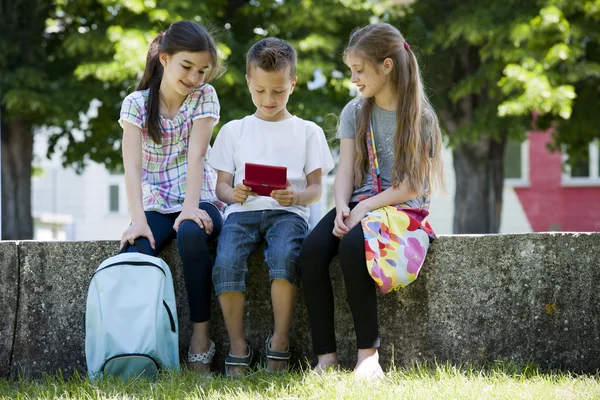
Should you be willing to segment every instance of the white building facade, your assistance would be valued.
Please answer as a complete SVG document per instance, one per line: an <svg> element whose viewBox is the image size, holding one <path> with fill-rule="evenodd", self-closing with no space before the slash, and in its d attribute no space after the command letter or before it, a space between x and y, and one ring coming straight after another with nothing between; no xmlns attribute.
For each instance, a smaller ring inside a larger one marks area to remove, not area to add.
<svg viewBox="0 0 600 400"><path fill-rule="evenodd" d="M37 133L34 138L35 167L39 171L32 179L32 212L34 219L34 240L115 240L120 238L130 221L124 184L123 175L113 175L102 165L90 162L82 174L78 175L72 168L63 168L58 157L46 159L47 143L44 133Z"/></svg>
<svg viewBox="0 0 600 400"><path fill-rule="evenodd" d="M48 160L45 156L47 149L46 137L41 133L35 135L34 151L38 173L32 180L32 211L34 218L34 240L118 240L130 222L123 176L122 174L111 174L103 165L91 162L80 176L73 169L62 167L59 157ZM437 234L453 234L454 199L455 183L451 149L445 149L443 153L447 188L448 193L444 195L435 195L432 199L429 221ZM507 180L504 190L504 197L500 233L519 233L532 232L531 226L512 187L527 184L522 180ZM323 215L334 206L333 193L333 175L328 175L323 182L323 195L320 201L311 207L311 226L315 225ZM527 177L527 171L523 171L523 177ZM523 165L528 165L525 159Z"/></svg>

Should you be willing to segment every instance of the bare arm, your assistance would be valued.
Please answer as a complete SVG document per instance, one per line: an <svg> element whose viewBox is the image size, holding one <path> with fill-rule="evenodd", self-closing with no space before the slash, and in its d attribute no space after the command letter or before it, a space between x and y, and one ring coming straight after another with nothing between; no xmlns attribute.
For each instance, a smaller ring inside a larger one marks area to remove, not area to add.
<svg viewBox="0 0 600 400"><path fill-rule="evenodd" d="M123 122L124 128L122 146L122 151L124 164L125 180L125 185L128 203L132 222L147 223L143 208L142 199L141 177L142 161L142 140L140 128L128 122Z"/></svg>
<svg viewBox="0 0 600 400"><path fill-rule="evenodd" d="M205 211L199 209L200 197L204 176L204 166L206 154L215 122L213 118L201 118L194 121L190 135L186 173L186 193L182 211L176 220L173 227L176 231L183 220L191 220L195 222L209 234L212 232L213 225L212 220Z"/></svg>
<svg viewBox="0 0 600 400"><path fill-rule="evenodd" d="M140 128L128 122L123 122L124 129L122 145L122 149L125 173L125 185L127 197L132 223L124 232L121 239L121 248L128 243L133 245L136 238L141 237L146 237L149 241L152 248L155 249L155 241L152 233L148 225L142 202L141 174L142 166L142 137Z"/></svg>
<svg viewBox="0 0 600 400"><path fill-rule="evenodd" d="M233 178L233 174L226 172L218 170L217 173L218 174L216 190L217 197L223 202L229 205L230 204L234 203L234 191L232 186Z"/></svg>
<svg viewBox="0 0 600 400"><path fill-rule="evenodd" d="M202 118L194 120L190 137L188 155L188 161L186 175L186 196L183 204L184 208L189 207L198 207L200 200L200 195L203 183L204 175L204 166L206 154L212 134L215 122L213 118Z"/></svg>
<svg viewBox="0 0 600 400"><path fill-rule="evenodd" d="M301 191L294 191L288 180L287 183L287 188L283 190L273 190L271 193L271 197L277 201L281 206L302 205L307 205L315 203L321 197L322 191L322 172L320 168L313 171L306 176L307 182L307 187Z"/></svg>
<svg viewBox="0 0 600 400"><path fill-rule="evenodd" d="M351 196L354 185L354 165L353 165L355 153L355 139L343 138L340 141L340 153L338 169L334 182L334 195L336 208L347 207Z"/></svg>
<svg viewBox="0 0 600 400"><path fill-rule="evenodd" d="M408 185L406 180L395 187L393 186L376 195L362 201L352 210L349 217L345 219L345 223L350 230L363 219L368 212L384 206L402 203L415 198L419 195L417 192L410 191L407 187Z"/></svg>
<svg viewBox="0 0 600 400"><path fill-rule="evenodd" d="M243 204L249 195L256 195L251 188L240 183L233 187L232 188L233 174L223 171L217 170L218 175L216 193L218 198L226 204L238 203Z"/></svg>
<svg viewBox="0 0 600 400"><path fill-rule="evenodd" d="M303 190L296 193L295 205L309 205L314 203L318 201L322 194L322 172L320 168L312 172L307 175L307 187Z"/></svg>
<svg viewBox="0 0 600 400"><path fill-rule="evenodd" d="M354 167L353 163L355 154L355 139L345 138L340 139L340 155L338 168L334 183L334 195L336 207L336 217L334 221L334 228L332 232L337 237L341 238L350 230L344 221L350 214L349 202L354 185Z"/></svg>
<svg viewBox="0 0 600 400"><path fill-rule="evenodd" d="M381 207L403 203L416 198L419 194L416 192L411 191L407 188L408 184L406 181L395 187L393 186L374 196L364 200L358 204L365 210L365 213Z"/></svg>

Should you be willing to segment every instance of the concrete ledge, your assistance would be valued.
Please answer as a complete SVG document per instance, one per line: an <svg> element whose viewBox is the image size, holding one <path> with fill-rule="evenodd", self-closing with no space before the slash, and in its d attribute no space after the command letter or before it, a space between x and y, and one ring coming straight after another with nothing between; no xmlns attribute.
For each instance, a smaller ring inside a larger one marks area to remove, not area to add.
<svg viewBox="0 0 600 400"><path fill-rule="evenodd" d="M473 237L454 236L440 239L429 260L431 268L426 269L424 292L428 295L427 326L428 336L423 353L428 360L434 357L444 360L459 361L499 360L510 361L531 361L544 365L579 371L593 372L600 368L600 243L600 234L557 234L505 235Z"/></svg>
<svg viewBox="0 0 600 400"><path fill-rule="evenodd" d="M0 242L0 310L2 310L0 320L0 378L8 376L12 355L14 333L18 296L17 297L19 277L18 250L16 242Z"/></svg>
<svg viewBox="0 0 600 400"><path fill-rule="evenodd" d="M67 377L75 370L82 372L86 369L84 349L85 329L85 309L87 294L87 288L92 273L103 260L117 251L118 245L113 242L45 242L25 241L19 243L19 256L20 274L19 297L12 363L10 373L10 377L25 376L39 376L44 372L54 372L60 369Z"/></svg>
<svg viewBox="0 0 600 400"><path fill-rule="evenodd" d="M600 233L584 234L556 234L457 236L440 237L432 246L422 274L416 282L400 292L380 296L379 315L382 341L381 356L383 365L408 365L412 362L430 360L478 363L498 360L537 363L544 367L550 366L579 371L593 372L600 368L600 260ZM0 319L0 376L38 376L60 370L67 376L75 370L85 373L84 338L85 301L90 276L101 261L117 252L118 242L0 242L0 304L10 317ZM260 353L264 353L264 340L272 322L268 277L262 265L262 253L258 252L250 260L251 279L248 288L245 321L248 339ZM331 268L336 306L336 326L339 355L344 366L351 367L355 361L355 336L339 267L335 260ZM174 243L162 255L173 271L177 296L180 334L180 352L184 361L191 330L181 264ZM291 349L296 360L313 359L310 332L300 289L291 335ZM216 367L221 369L228 347L228 340L217 299L213 295L211 334L217 345ZM12 334L15 323L11 306L16 307L16 289L19 285L16 331ZM2 363L11 352L13 364Z"/></svg>

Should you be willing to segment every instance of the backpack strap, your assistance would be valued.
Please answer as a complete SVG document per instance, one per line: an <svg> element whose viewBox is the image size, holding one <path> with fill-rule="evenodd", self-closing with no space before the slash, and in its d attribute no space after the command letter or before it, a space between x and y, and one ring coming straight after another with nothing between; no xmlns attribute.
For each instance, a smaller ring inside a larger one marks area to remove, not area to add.
<svg viewBox="0 0 600 400"><path fill-rule="evenodd" d="M371 195L373 196L379 194L382 190L380 174L375 143L374 135L374 131L372 121L371 119L369 122L369 130L366 135L366 138L370 171L372 178L372 184Z"/></svg>

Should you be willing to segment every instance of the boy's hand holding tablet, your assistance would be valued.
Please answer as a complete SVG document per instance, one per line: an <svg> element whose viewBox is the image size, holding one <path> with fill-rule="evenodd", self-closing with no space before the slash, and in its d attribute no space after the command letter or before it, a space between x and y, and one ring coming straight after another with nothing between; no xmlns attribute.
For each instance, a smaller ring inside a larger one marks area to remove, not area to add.
<svg viewBox="0 0 600 400"><path fill-rule="evenodd" d="M297 193L293 189L291 185L286 178L286 189L282 189L276 190L271 191L271 197L277 201L280 205L285 206L289 206L296 205L297 201Z"/></svg>
<svg viewBox="0 0 600 400"><path fill-rule="evenodd" d="M233 189L233 202L242 204L247 200L248 196L257 196L257 194L253 192L251 188L247 186L246 186L242 183L238 183Z"/></svg>
<svg viewBox="0 0 600 400"><path fill-rule="evenodd" d="M296 200L296 195L287 179L287 167L274 166L259 164L245 163L245 177L242 184L236 185L234 189L234 201L241 203L245 202L249 195L260 196L269 196L276 200L281 206L289 206L295 204Z"/></svg>

